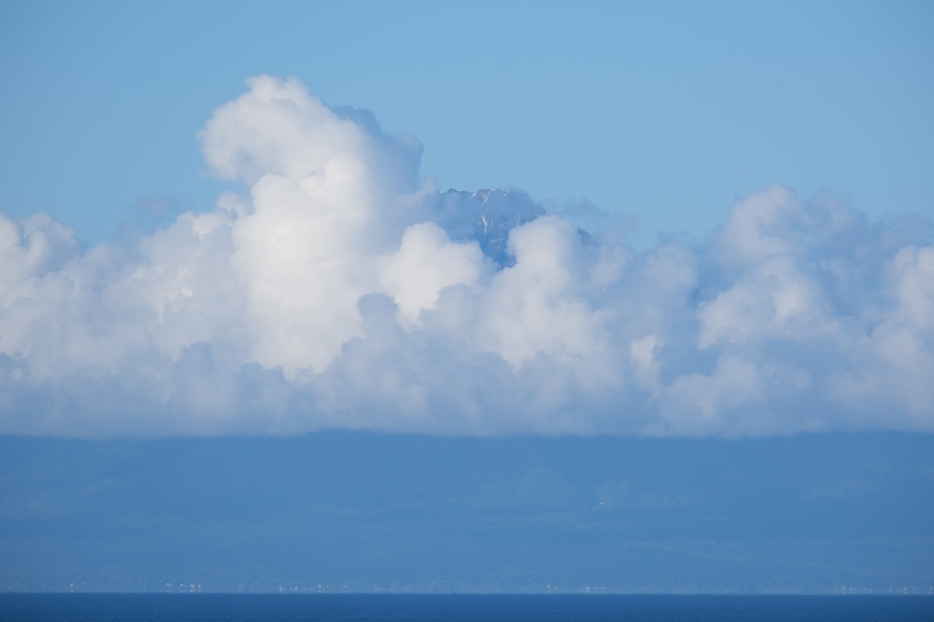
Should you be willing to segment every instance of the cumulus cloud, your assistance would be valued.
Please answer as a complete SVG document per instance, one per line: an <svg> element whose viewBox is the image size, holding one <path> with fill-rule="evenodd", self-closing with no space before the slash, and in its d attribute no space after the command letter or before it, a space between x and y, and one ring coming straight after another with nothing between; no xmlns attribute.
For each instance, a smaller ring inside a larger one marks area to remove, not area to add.
<svg viewBox="0 0 934 622"><path fill-rule="evenodd" d="M484 435L519 434L767 435L819 430L934 429L934 255L929 228L920 220L873 223L831 196L804 203L789 189L776 185L739 200L715 234L699 245L670 242L639 252L622 241L610 215L592 207L549 214L520 191L441 192L419 176L420 145L413 137L386 135L369 112L324 106L297 81L262 76L248 81L249 92L217 109L199 136L206 160L218 175L244 183L247 194L225 193L208 213L186 213L154 232L85 249L67 227L42 214L16 221L0 214L0 432L83 436L240 433L293 434L325 427ZM568 219L578 211L604 228L586 232Z"/></svg>

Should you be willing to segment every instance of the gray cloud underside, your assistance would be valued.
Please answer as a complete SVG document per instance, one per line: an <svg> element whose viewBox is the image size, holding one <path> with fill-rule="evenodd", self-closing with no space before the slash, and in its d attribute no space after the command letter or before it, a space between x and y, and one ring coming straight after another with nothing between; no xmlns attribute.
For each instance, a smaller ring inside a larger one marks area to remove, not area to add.
<svg viewBox="0 0 934 622"><path fill-rule="evenodd" d="M224 193L211 212L182 214L171 225L134 239L83 249L68 228L41 214L17 221L0 215L0 432L86 436L238 433L291 434L327 427L486 435L522 434L770 435L820 429L934 429L934 256L929 227L917 218L875 224L831 196L804 203L785 187L773 186L739 200L715 234L698 246L671 241L638 252L614 235L613 225L589 233L544 210L519 191L441 192L419 177L420 143L408 136L386 136L368 112L327 108L296 80L250 79L248 93L218 109L199 135L207 162L218 175L246 183L249 194Z"/></svg>

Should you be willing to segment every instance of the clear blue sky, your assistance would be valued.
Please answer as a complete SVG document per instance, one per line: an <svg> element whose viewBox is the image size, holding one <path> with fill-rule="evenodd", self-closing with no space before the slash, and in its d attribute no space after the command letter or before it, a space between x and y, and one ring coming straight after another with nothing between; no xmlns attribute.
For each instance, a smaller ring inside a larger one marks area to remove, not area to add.
<svg viewBox="0 0 934 622"><path fill-rule="evenodd" d="M658 230L705 234L722 220L735 198L778 181L808 197L826 189L872 216L911 211L934 217L934 4L918 3L466 3L4 2L0 8L0 210L12 215L48 211L92 242L108 238L133 204L151 193L176 202L183 209L209 210L223 183L207 178L195 135L217 106L243 93L243 79L261 73L296 76L328 104L370 108L388 130L412 133L425 145L422 172L446 188L519 187L538 200L584 196L607 209L641 216L640 244L652 244Z"/></svg>

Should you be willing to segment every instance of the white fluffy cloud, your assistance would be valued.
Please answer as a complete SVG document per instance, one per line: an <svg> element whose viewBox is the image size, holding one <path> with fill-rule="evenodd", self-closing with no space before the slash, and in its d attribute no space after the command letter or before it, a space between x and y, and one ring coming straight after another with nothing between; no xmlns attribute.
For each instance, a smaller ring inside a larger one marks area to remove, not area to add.
<svg viewBox="0 0 934 622"><path fill-rule="evenodd" d="M830 197L805 204L786 188L773 186L739 201L718 231L700 246L669 242L641 252L598 232L586 233L514 191L440 192L419 177L420 146L412 137L384 135L369 112L325 107L298 82L262 76L249 81L249 92L218 109L199 136L207 162L221 176L243 181L249 195L223 194L209 213L184 213L172 224L130 243L112 242L85 250L66 227L41 214L17 222L0 214L0 432L81 436L250 433L291 434L329 426L448 434L591 433L759 435L835 429L934 429L934 252L926 227L894 222L874 224Z"/></svg>

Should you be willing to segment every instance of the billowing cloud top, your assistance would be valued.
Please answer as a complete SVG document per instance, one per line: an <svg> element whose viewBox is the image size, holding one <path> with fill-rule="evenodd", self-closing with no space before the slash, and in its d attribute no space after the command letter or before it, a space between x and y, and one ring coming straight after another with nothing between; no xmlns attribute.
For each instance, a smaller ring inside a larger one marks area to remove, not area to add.
<svg viewBox="0 0 934 622"><path fill-rule="evenodd" d="M718 231L698 248L671 241L642 252L598 232L586 233L570 222L548 213L519 191L441 192L419 178L420 143L408 136L387 136L366 111L327 108L298 82L262 76L249 81L249 92L218 109L199 136L206 159L217 174L246 183L250 195L223 194L211 212L182 214L173 224L128 244L113 242L83 250L69 229L42 214L18 221L0 215L0 432L83 436L248 433L293 434L328 426L447 434L592 433L756 435L839 429L934 429L934 248L925 227L872 223L831 197L804 204L788 189L776 185L738 201Z"/></svg>

